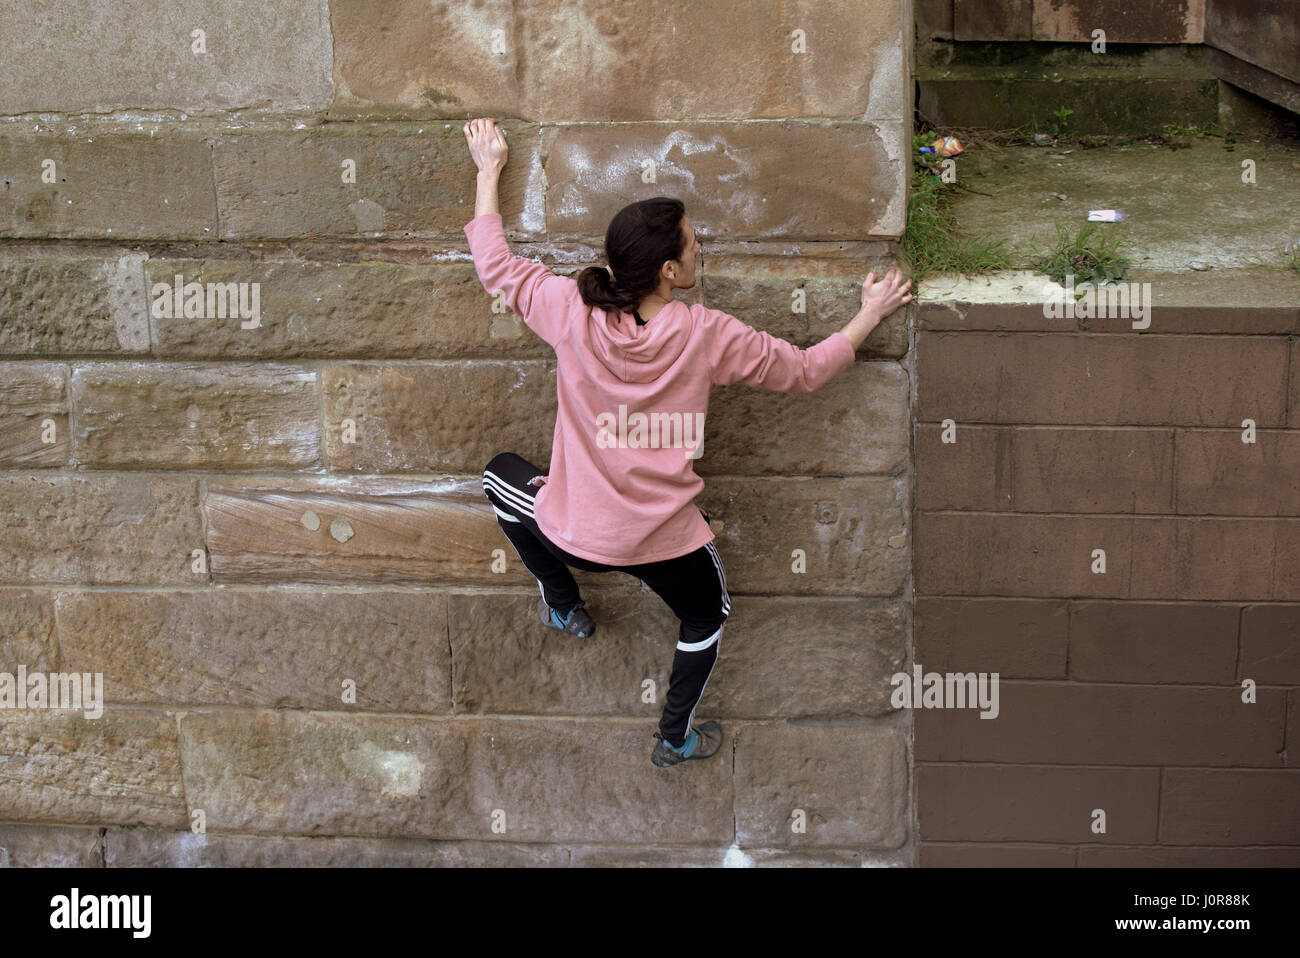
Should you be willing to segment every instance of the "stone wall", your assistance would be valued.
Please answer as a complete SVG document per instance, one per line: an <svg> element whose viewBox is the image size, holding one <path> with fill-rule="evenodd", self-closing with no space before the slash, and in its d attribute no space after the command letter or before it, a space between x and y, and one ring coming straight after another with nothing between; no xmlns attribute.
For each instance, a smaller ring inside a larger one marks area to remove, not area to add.
<svg viewBox="0 0 1300 958"><path fill-rule="evenodd" d="M104 715L35 708L4 713L0 729L0 864L914 864L909 715L890 707L888 677L910 662L910 354L906 309L876 329L851 370L814 395L788 396L739 386L714 392L701 473L735 604L700 714L723 721L728 737L717 759L658 770L648 762L677 630L670 611L631 577L577 574L600 632L591 643L545 631L533 620L536 586L499 530L478 481L484 464L503 449L548 462L555 400L553 355L513 314L496 313L474 274L461 229L473 214L474 175L460 126L471 115L499 117L511 143L500 203L513 249L565 273L599 262L606 223L623 204L656 194L682 197L705 245L702 284L687 296L808 347L853 316L865 272L894 266L904 221L910 143L912 10L908 0L669 4L543 0L141 3L19 2L5 18L0 156L0 671L103 673ZM176 285L203 284L202 309L171 309Z"/></svg>

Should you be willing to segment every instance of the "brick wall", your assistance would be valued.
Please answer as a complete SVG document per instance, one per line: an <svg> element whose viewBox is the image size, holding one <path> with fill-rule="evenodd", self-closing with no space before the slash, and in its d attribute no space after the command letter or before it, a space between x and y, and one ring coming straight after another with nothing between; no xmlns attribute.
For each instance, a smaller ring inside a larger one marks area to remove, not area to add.
<svg viewBox="0 0 1300 958"><path fill-rule="evenodd" d="M910 350L905 310L876 329L853 369L816 394L795 397L736 387L714 393L701 472L735 604L701 714L724 721L728 740L719 758L661 771L648 763L677 628L669 610L630 578L577 574L601 633L589 644L545 632L532 618L536 587L499 531L478 481L484 464L503 449L547 462L555 407L553 355L514 315L494 313L468 258L462 227L472 216L474 179L460 124L471 115L501 118L511 146L500 202L513 249L566 273L597 262L607 220L628 201L661 194L682 197L706 247L702 284L688 296L807 347L842 326L856 310L863 275L895 264L909 168L911 3L900 0L658 6L621 2L177 2L22 2L5 18L0 156L0 671L104 673L105 715L33 709L5 713L0 728L0 860L13 864L539 864L721 863L913 864L909 715L890 708L888 677L905 663L910 641ZM169 308L176 284L243 284L247 314Z"/></svg>
<svg viewBox="0 0 1300 958"><path fill-rule="evenodd" d="M1189 290L1187 280L1172 276L1155 286L1173 304L1151 310L1149 331L1135 331L1132 317L1047 319L1042 304L934 302L917 315L915 658L927 672L1000 673L1000 709L994 721L971 709L920 709L916 716L916 768L921 866L1294 866L1300 863L1300 772L1287 756L1300 731L1300 313L1294 288L1272 300L1266 278L1256 280L1257 302L1222 306ZM1253 421L1255 442L1243 442L1244 419Z"/></svg>

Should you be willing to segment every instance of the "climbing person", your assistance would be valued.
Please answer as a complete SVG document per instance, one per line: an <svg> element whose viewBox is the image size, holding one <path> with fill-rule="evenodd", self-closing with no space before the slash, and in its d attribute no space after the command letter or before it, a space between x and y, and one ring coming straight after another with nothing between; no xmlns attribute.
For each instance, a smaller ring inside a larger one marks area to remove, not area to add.
<svg viewBox="0 0 1300 958"><path fill-rule="evenodd" d="M608 267L592 265L571 279L509 251L498 206L498 182L509 150L495 119L478 118L463 126L470 153L478 169L474 218L464 227L479 280L556 352L558 408L548 470L512 452L500 452L486 465L481 482L501 528L538 584L537 616L546 627L589 640L597 631L570 569L626 573L647 584L681 620L668 689L650 760L660 768L715 755L722 742L722 727L716 720L695 725L695 711L715 664L731 606L724 566L707 514L692 501L705 486L692 467L702 450L704 416L712 387L741 383L789 393L810 393L853 365L856 350L880 321L912 298L897 269L878 282L870 273L863 286L861 311L843 328L807 350L753 328L728 313L670 298L672 290L694 287L701 244L680 200L660 196L628 204L613 218L604 237Z"/></svg>

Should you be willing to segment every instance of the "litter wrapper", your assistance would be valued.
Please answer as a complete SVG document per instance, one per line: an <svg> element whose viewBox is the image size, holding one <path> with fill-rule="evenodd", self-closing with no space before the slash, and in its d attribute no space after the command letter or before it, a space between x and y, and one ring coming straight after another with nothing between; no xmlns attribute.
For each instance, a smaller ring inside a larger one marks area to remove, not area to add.
<svg viewBox="0 0 1300 958"><path fill-rule="evenodd" d="M956 137L947 136L938 139L931 145L919 147L918 151L923 154L949 157L963 153L963 148Z"/></svg>
<svg viewBox="0 0 1300 958"><path fill-rule="evenodd" d="M1097 222L1115 222L1126 219L1126 215L1123 210L1103 209L1105 210L1090 210L1087 217L1088 221Z"/></svg>

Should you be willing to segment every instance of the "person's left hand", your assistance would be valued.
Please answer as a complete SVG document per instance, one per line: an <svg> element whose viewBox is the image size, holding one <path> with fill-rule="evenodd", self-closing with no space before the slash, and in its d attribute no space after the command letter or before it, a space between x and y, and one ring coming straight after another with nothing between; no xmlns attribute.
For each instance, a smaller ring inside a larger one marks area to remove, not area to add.
<svg viewBox="0 0 1300 958"><path fill-rule="evenodd" d="M494 118L476 118L466 122L464 129L471 156L479 170L500 172L507 161L508 150L504 134Z"/></svg>

